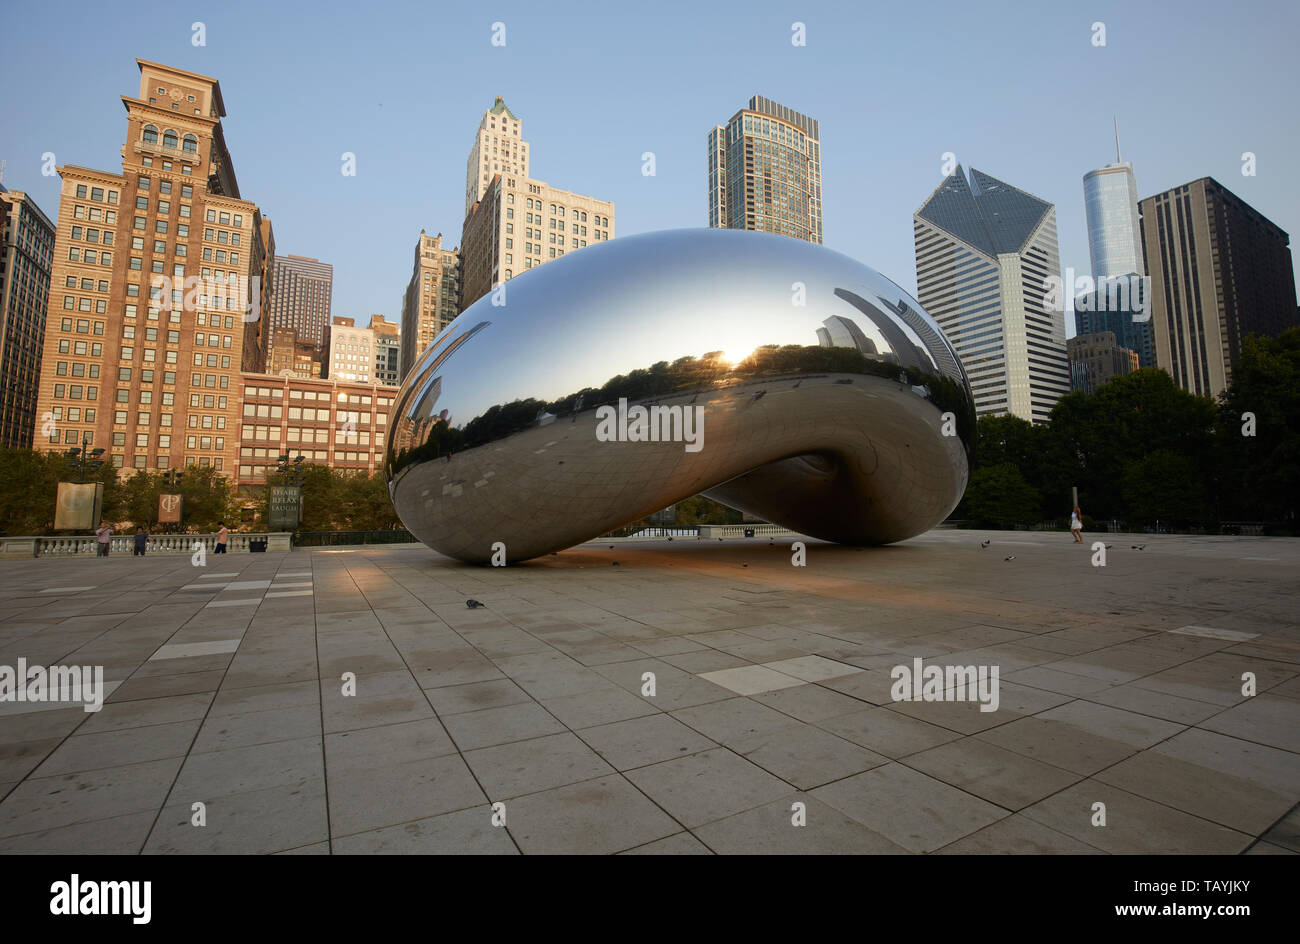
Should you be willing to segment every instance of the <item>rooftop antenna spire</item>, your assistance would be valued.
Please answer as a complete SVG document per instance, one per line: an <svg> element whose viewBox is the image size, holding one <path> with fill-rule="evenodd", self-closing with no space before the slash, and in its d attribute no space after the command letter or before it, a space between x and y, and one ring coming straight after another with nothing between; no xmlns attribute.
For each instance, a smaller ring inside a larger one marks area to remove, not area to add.
<svg viewBox="0 0 1300 944"><path fill-rule="evenodd" d="M1117 156L1117 163L1122 163L1122 159L1120 147L1117 116L1113 116L1114 124Z"/></svg>

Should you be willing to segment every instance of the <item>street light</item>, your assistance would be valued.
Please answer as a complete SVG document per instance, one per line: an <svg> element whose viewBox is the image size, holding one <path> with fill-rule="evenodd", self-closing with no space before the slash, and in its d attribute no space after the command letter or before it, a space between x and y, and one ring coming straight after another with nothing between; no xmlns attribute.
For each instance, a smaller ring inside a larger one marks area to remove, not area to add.
<svg viewBox="0 0 1300 944"><path fill-rule="evenodd" d="M103 464L104 460L100 458L106 451L102 448L96 448L92 450L88 448L91 440L89 431L84 431L80 447L73 447L65 452L68 458L78 463L78 483L84 483L88 459L91 472L98 470Z"/></svg>

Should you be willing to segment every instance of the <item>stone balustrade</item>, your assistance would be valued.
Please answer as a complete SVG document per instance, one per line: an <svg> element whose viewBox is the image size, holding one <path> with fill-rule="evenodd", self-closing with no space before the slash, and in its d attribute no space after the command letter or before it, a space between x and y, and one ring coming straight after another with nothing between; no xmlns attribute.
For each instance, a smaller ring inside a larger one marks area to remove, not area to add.
<svg viewBox="0 0 1300 944"><path fill-rule="evenodd" d="M0 559L33 558L52 558L96 555L97 540L93 535L75 535L71 536L26 536L0 537ZM200 544L208 554L214 551L217 539L216 533L202 534L152 534L148 537L147 554L181 555L194 553ZM246 553L250 551L249 541L267 540L267 551L291 551L291 534L286 532L264 533L230 532L227 542L228 553ZM134 533L114 534L110 540L110 555L131 555L134 547Z"/></svg>

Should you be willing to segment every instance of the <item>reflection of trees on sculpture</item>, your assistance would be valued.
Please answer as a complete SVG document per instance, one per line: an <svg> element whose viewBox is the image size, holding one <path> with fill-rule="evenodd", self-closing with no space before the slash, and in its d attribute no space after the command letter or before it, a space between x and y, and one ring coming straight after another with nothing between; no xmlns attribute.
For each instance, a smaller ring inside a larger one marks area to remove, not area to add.
<svg viewBox="0 0 1300 944"><path fill-rule="evenodd" d="M444 418L435 420L421 445L401 451L390 461L389 476L412 463L447 457L551 421L581 413L625 398L630 403L716 390L721 387L755 382L800 381L830 374L862 374L907 383L915 392L934 403L940 412L953 412L960 441L972 443L975 424L974 410L961 385L949 378L867 355L854 348L816 345L761 346L733 367L720 351L661 362L612 378L599 388L585 388L547 402L531 398L493 406L461 428L451 427Z"/></svg>

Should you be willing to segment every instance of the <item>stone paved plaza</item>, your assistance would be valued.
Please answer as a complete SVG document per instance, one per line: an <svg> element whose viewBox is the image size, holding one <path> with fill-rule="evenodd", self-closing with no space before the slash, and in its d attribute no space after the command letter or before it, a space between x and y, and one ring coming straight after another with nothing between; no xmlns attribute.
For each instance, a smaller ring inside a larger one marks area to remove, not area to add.
<svg viewBox="0 0 1300 944"><path fill-rule="evenodd" d="M1105 568L1066 534L935 531L891 548L858 549L808 542L807 567L791 566L790 539L593 543L509 569L464 566L417 545L216 556L197 568L185 557L0 561L0 665L102 665L110 694L100 712L41 702L0 703L0 852L88 853L518 853L1293 853L1300 850L1300 540L1112 535ZM923 663L999 667L999 708L985 713L975 701L893 701L891 667ZM1256 695L1243 696L1243 673L1254 673ZM355 674L355 695L343 694L345 674ZM201 802L207 825L191 825Z"/></svg>

